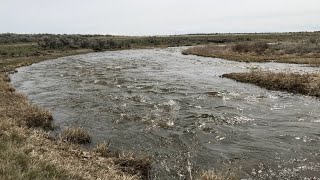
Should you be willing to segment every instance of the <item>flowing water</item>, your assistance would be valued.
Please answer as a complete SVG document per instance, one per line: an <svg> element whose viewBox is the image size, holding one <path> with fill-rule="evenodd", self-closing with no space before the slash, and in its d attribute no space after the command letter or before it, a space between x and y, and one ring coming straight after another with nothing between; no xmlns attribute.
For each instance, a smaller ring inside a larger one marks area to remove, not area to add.
<svg viewBox="0 0 320 180"><path fill-rule="evenodd" d="M249 71L253 69L260 68L276 71L291 71L303 73L313 71L319 72L319 69L298 65L271 63L244 63L193 56L185 56L180 53L183 48L166 48L168 49L131 50L95 53L67 57L47 61L18 69L18 73L11 76L17 90L26 93L30 100L51 110L54 114L55 124L62 128L69 125L82 126L90 132L95 143L110 141L111 148L145 154L153 157L154 161L150 179L188 179L202 169L214 168L219 171L231 171L239 177L246 179L303 179L320 178L320 98L266 90L253 85L236 82L232 80L219 77L224 73Z"/></svg>

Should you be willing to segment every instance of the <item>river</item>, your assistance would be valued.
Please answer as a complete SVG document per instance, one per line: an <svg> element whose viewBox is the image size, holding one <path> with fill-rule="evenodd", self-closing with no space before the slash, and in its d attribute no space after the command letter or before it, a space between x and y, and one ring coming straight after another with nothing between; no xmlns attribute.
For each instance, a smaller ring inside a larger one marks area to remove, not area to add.
<svg viewBox="0 0 320 180"><path fill-rule="evenodd" d="M110 142L110 148L150 155L154 161L150 179L184 179L200 170L213 168L224 172L229 170L239 177L245 179L303 179L320 178L320 99L313 97L263 89L253 85L236 82L232 80L220 77L223 73L245 72L257 69L266 69L274 71L320 72L319 69L301 65L270 63L243 63L214 58L209 58L194 56L185 56L180 53L185 47L174 48L112 51L79 55L50 60L18 69L18 73L11 76L12 82L18 91L25 93L32 102L47 108L53 112L55 123L61 129L67 126L82 126L93 136L93 144L105 141Z"/></svg>

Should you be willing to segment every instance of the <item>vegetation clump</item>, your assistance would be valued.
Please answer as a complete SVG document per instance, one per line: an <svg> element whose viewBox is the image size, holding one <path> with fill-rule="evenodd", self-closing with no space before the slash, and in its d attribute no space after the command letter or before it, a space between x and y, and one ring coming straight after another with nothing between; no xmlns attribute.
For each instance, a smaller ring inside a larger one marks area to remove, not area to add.
<svg viewBox="0 0 320 180"><path fill-rule="evenodd" d="M209 171L204 171L201 175L199 179L200 180L236 180L239 178L237 178L232 174L228 173L224 174L215 172L217 171L211 170L207 170Z"/></svg>
<svg viewBox="0 0 320 180"><path fill-rule="evenodd" d="M33 105L29 105L31 106L27 106L24 110L25 110L25 118L24 116L25 125L30 128L33 127L40 127L44 129L53 129L53 123L52 125L53 119L53 117L51 112L38 106Z"/></svg>
<svg viewBox="0 0 320 180"><path fill-rule="evenodd" d="M118 157L115 161L115 163L119 166L121 170L125 172L133 175L138 173L138 174L143 180L147 180L150 179L150 174L151 166L152 162L150 157L144 156L138 156L133 154L135 153L125 152L121 152Z"/></svg>
<svg viewBox="0 0 320 180"><path fill-rule="evenodd" d="M138 174L141 179L146 179L146 180L150 179L150 174L151 166L152 162L150 157L144 156L139 155L141 156L134 155L134 153L128 152L122 152L120 153L109 149L109 144L105 143L98 144L94 150L94 152L98 154L103 157L109 158L111 157L115 158L114 163L123 171L130 174L134 175Z"/></svg>
<svg viewBox="0 0 320 180"><path fill-rule="evenodd" d="M261 54L265 52L270 48L270 45L266 44L268 43L261 42L258 42L254 43L239 43L232 46L231 45L232 51L236 52L243 53L253 52L257 54Z"/></svg>
<svg viewBox="0 0 320 180"><path fill-rule="evenodd" d="M104 142L99 144L95 147L94 152L96 153L103 157L114 157L118 156L118 153L110 150L109 148L109 144L108 144Z"/></svg>
<svg viewBox="0 0 320 180"><path fill-rule="evenodd" d="M67 127L61 134L61 139L68 142L80 144L87 144L91 142L91 137L88 133L87 131L80 127Z"/></svg>
<svg viewBox="0 0 320 180"><path fill-rule="evenodd" d="M249 83L271 90L280 90L289 92L294 93L298 93L313 96L320 97L320 74L316 73L309 73L303 74L283 72L277 72L279 73L268 71L251 71L253 72L241 73L236 73L224 74L223 77L229 78L240 82Z"/></svg>

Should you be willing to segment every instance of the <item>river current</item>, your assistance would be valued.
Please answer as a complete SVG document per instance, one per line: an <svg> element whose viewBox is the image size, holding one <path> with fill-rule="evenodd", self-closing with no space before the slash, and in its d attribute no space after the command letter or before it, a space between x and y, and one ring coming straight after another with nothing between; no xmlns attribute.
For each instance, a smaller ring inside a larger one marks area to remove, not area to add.
<svg viewBox="0 0 320 180"><path fill-rule="evenodd" d="M182 48L113 51L72 56L47 61L18 69L18 73L12 75L12 81L17 90L25 93L32 102L45 107L53 112L56 125L61 129L67 126L80 126L88 130L93 137L94 144L105 141L110 142L110 148L144 154L152 157L154 161L150 179L183 179L203 169L214 169L221 172L231 171L238 177L245 179L303 179L320 178L320 98L269 90L252 85L238 82L225 78L221 78L222 73L245 72L258 69L277 71L312 72L320 72L320 69L300 65L271 63L244 63L212 58L181 55Z"/></svg>

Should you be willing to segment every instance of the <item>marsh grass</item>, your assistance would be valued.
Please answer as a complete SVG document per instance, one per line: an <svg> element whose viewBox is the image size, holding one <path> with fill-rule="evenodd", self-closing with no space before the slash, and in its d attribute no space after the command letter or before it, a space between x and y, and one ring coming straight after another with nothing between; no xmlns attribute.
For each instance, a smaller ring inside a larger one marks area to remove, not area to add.
<svg viewBox="0 0 320 180"><path fill-rule="evenodd" d="M320 74L316 73L296 74L298 73L280 72L279 73L268 71L252 71L245 73L236 73L224 74L223 77L229 78L240 82L249 83L271 90L279 90L286 91L292 93L296 93L313 96L320 97Z"/></svg>
<svg viewBox="0 0 320 180"><path fill-rule="evenodd" d="M64 141L73 143L82 144L87 144L91 142L91 137L87 131L81 127L67 127L61 134L61 139Z"/></svg>

